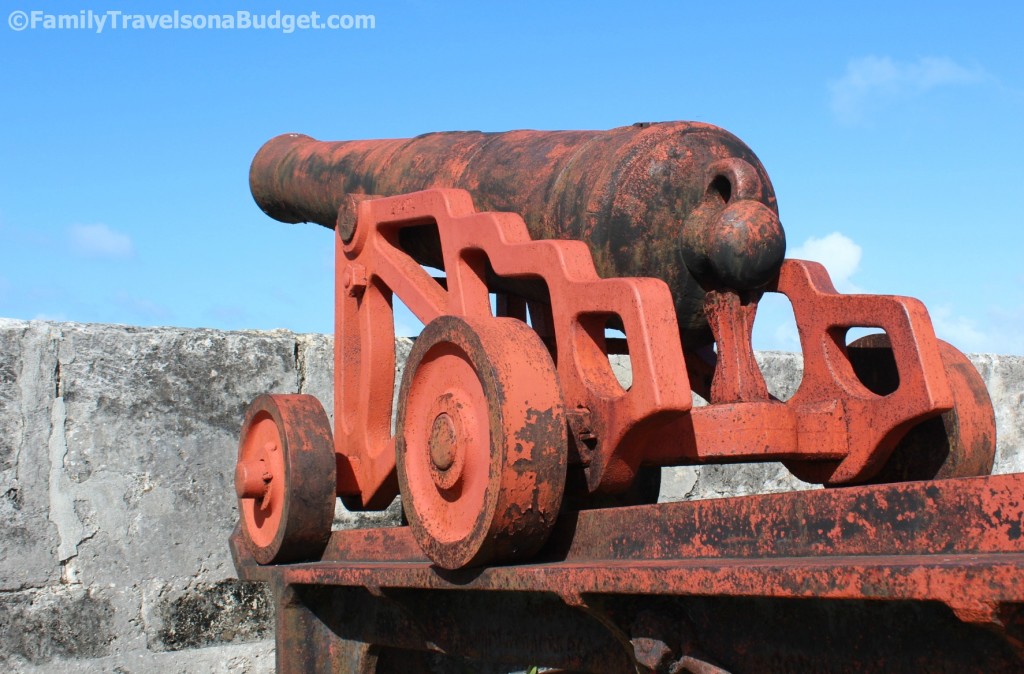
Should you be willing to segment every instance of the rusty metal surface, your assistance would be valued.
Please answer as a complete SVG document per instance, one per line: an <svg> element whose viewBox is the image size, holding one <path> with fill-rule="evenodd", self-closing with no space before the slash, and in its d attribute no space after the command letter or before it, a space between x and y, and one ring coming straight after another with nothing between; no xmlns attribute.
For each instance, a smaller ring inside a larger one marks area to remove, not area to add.
<svg viewBox="0 0 1024 674"><path fill-rule="evenodd" d="M313 396L297 394L265 394L257 398L248 408L241 435L235 474L235 487L245 545L255 559L264 564L277 563L315 558L323 550L329 536L336 501L335 458L329 421L319 401Z"/></svg>
<svg viewBox="0 0 1024 674"><path fill-rule="evenodd" d="M627 491L642 467L720 461L785 460L802 479L831 484L866 482L880 471L906 431L918 423L954 408L943 356L924 307L914 299L891 296L843 295L835 291L821 265L788 259L768 289L788 295L796 313L805 355L804 379L796 395L784 404L769 396L749 343L757 298L728 291L709 291L704 304L718 349L708 385L712 406L692 410L688 364L677 334L670 291L660 280L647 278L599 279L587 248L575 241L531 240L522 219L513 214L477 212L468 194L460 190L430 190L393 197L366 199L355 205L358 224L349 241L337 236L338 271L336 335L338 489L351 508L388 504L397 492L391 422L394 360L391 294L397 295L426 325L444 315L492 321L490 276L541 284L549 311L538 315L531 300L506 293L498 311L525 322L527 306L536 332L553 356L570 431L570 461L583 467L591 493ZM885 330L900 375L897 387L879 394L865 386L854 369L844 339L846 328L872 326ZM438 283L403 248L403 232L431 227L444 254L445 283ZM963 439L995 445L991 408L983 393L958 396L959 416L977 421L978 432ZM633 384L625 390L615 378L607 358L613 347L604 335L608 325L622 326L633 371ZM973 475L980 462L964 460L955 476ZM519 375L532 371L524 362ZM954 440L951 453L962 453ZM548 359L538 351L536 363Z"/></svg>
<svg viewBox="0 0 1024 674"><path fill-rule="evenodd" d="M981 379L962 353L936 338L925 307L913 298L837 293L821 264L783 259L784 241L771 184L750 149L719 128L693 123L667 123L593 132L436 133L409 140L322 143L294 134L271 140L256 156L249 176L254 197L269 214L287 222L312 220L336 230L335 425L333 436L320 404L303 396L263 396L254 403L243 429L235 480L242 518L231 545L240 576L273 582L277 605L279 671L484 671L464 658L523 667L534 663L587 672L777 671L777 664L821 671L1019 671L1024 664L1024 475L970 478L991 471L995 442L994 413ZM799 478L841 489L674 504L623 506L652 500L659 466L781 460ZM784 293L793 307L805 363L800 387L785 403L770 396L750 345L758 302L764 292ZM872 618L910 614L943 639L925 650L865 655L826 628L812 646L786 634L787 615L814 617L820 603L826 623L854 624L872 639ZM410 527L329 533L336 494L351 509L384 508L400 490ZM426 326L409 356L393 420L395 296ZM611 353L628 354L633 382L620 385L608 360ZM832 668L829 652L851 652L853 669ZM848 331L866 326L884 333L847 344ZM716 611L743 628L723 632ZM527 643L508 643L509 623ZM694 408L692 390L711 404ZM799 644L800 657L785 655L788 644ZM946 647L954 635L972 646Z"/></svg>
<svg viewBox="0 0 1024 674"><path fill-rule="evenodd" d="M250 187L257 202L270 216L285 222L314 222L334 228L340 207L350 195L392 196L432 188L468 189L479 210L516 212L522 216L534 239L569 239L587 242L599 276L651 276L665 281L672 290L682 334L694 346L710 341L701 307L705 286L743 290L763 287L776 273L786 251L774 191L762 164L743 142L720 128L696 122L667 122L622 127L606 131L515 131L503 133L458 132L426 134L412 139L322 142L297 134L282 135L268 142L255 157L250 173ZM426 240L411 246L418 261L438 269L442 253Z"/></svg>
<svg viewBox="0 0 1024 674"><path fill-rule="evenodd" d="M703 672L742 674L816 672L839 674L887 673L1012 674L1021 671L1021 661L1006 638L982 626L962 623L944 605L931 603L793 600L745 598L605 596L596 609L559 606L541 595L383 590L376 596L348 587L301 588L301 602L287 610L308 610L309 622L299 624L289 639L278 641L279 671L378 674L496 674L521 673L540 663L559 668L550 674L581 672L607 674ZM653 612L660 619L652 626L645 618Z"/></svg>
<svg viewBox="0 0 1024 674"><path fill-rule="evenodd" d="M566 422L554 364L540 339L525 323L512 319L470 319L444 315L430 323L416 341L407 361L401 388L397 426L396 459L404 509L419 545L437 565L451 569L487 563L529 558L545 542L560 509L565 480L567 453Z"/></svg>
<svg viewBox="0 0 1024 674"><path fill-rule="evenodd" d="M947 343L939 341L940 354L954 400L954 408L938 417L933 417L916 426L900 439L884 468L872 479L878 483L990 474L995 458L995 418L988 392L980 375L966 356ZM886 396L898 388L900 379L887 335L880 334L863 337L852 343L848 350L850 361L859 379L875 393Z"/></svg>
<svg viewBox="0 0 1024 674"><path fill-rule="evenodd" d="M324 143L291 133L268 142L253 161L249 182L257 202L275 218L337 224L335 402L338 493L352 509L385 507L399 490L395 460L398 438L392 434L392 379L395 366L392 296L398 296L425 325L446 315L488 322L494 313L529 323L553 358L569 431L566 461L581 468L594 498L629 491L643 467L722 461L783 460L801 479L833 485L877 480L908 429L939 415L966 423L946 423L953 477L984 471L986 446L995 447L989 403L964 381L955 412L948 372L957 354L941 350L923 305L911 298L838 294L820 264L781 259L784 241L768 176L748 148L726 132L708 125L681 122L625 127L605 132L434 133L409 140ZM805 358L804 381L793 399L783 404L770 396L752 355L751 334L759 297L765 290L786 294L795 310ZM884 329L899 376L897 385L882 395L861 383L873 374L854 370L844 334L855 326ZM613 351L629 354L634 379L627 389L618 384L607 359ZM692 411L691 388L711 398L711 407ZM622 329L626 339L607 340L608 328ZM422 264L440 269L445 276L434 280Z"/></svg>
<svg viewBox="0 0 1024 674"><path fill-rule="evenodd" d="M876 479L907 432L922 422L944 414L945 426L933 432L924 442L943 448L948 459L945 474L919 472L904 478L964 477L988 473L995 444L995 425L991 402L976 372L962 354L936 338L925 307L913 298L878 295L846 295L837 292L821 264L787 259L770 291L785 294L792 304L802 345L804 369L800 387L784 405L769 397L751 351L752 301L744 302L733 293L709 293L707 311L716 334L718 357L710 389L711 404L667 425L663 436L649 438L642 460L659 465L716 460L755 460L759 456L786 460L786 466L804 481L833 485L863 483ZM867 360L857 344L845 345L848 329L871 326L884 331L876 348L884 352ZM864 383L887 378L886 386L871 386Z"/></svg>
<svg viewBox="0 0 1024 674"><path fill-rule="evenodd" d="M586 459L591 487L616 480L625 488L638 468L617 461L616 448L638 440L668 415L685 412L692 403L669 290L659 279L598 278L587 247L576 241L532 241L521 218L511 213L477 213L466 192L459 190L430 190L413 194L364 201L359 204L359 227L349 243L338 237L338 312L336 320L336 448L346 466L339 473L339 493L360 496L365 507L374 499L386 503L394 497L395 439L391 434L394 353L390 296L393 291L426 324L444 315L492 321L485 268L505 277L542 280L550 295L550 347L555 355L560 395L568 412L588 411L593 432L601 437L602 451ZM441 286L397 244L401 231L434 222L445 254L446 283ZM626 392L614 377L604 346L604 325L612 315L635 337L630 346L635 382ZM367 287L355 296L345 290L353 268L367 270ZM533 373L533 366L523 363L518 374Z"/></svg>
<svg viewBox="0 0 1024 674"><path fill-rule="evenodd" d="M756 628L749 637L716 626L716 610L741 621L744 606L756 613L781 611L803 616L826 613L852 630L860 614L879 617L912 611L921 625L940 624L944 639L959 639L958 645L931 643L931 649L952 648L954 659L929 671L1016 671L1021 665L1019 606L1024 602L1024 476L1010 475L585 511L564 514L536 564L449 572L428 563L408 528L334 532L321 562L263 568L239 553L235 559L242 577L271 580L278 588L294 588L309 598L299 603L315 613L330 605L361 626L337 627L338 618L325 618L337 634L357 641L408 649L433 649L486 659L495 639L512 625L529 631L531 610L558 616L557 623L586 643L610 645L635 658L634 637L659 638L672 646L675 659L684 655L735 671L767 671L749 668L751 660L724 647L721 640L744 643L754 659L780 656L770 643L758 643ZM633 670L564 661L538 645L532 655L551 655L533 662L597 672ZM669 626L661 630L636 625L638 610L662 616ZM678 632L689 620L699 625L690 638L704 650L681 649ZM866 671L915 671L912 666L881 668L870 649L860 655ZM381 600L404 621L417 629L396 629L396 618L381 619ZM976 640L985 645L986 659L964 669L962 656L977 657ZM453 616L432 634L433 615L450 610ZM773 628L761 626L784 652L785 635ZM838 659L821 671L856 671ZM915 658L925 658L918 645L932 637L922 633L911 649ZM807 625L791 638L796 643L821 626ZM352 606L365 604L369 613L350 614ZM822 656L805 642L806 658ZM849 633L828 638L859 638ZM871 624L856 627L870 634ZM595 630L593 618L607 631Z"/></svg>

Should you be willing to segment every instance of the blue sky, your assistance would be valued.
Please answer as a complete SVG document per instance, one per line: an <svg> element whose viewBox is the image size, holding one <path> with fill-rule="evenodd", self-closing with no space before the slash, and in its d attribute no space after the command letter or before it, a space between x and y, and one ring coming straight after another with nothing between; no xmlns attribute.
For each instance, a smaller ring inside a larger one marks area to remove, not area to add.
<svg viewBox="0 0 1024 674"><path fill-rule="evenodd" d="M1024 48L1024 4L1004 2L942 3L732 3L653 2L636 4L468 3L362 0L339 2L308 1L282 12L374 15L373 30L272 31L156 30L12 30L12 11L191 13L274 12L272 3L4 3L0 37L0 317L329 333L332 327L333 251L331 233L314 225L284 225L262 215L247 192L248 163L263 141L291 130L326 139L406 137L441 130L602 129L640 121L699 120L726 127L755 149L773 179L791 255L824 260L841 290L916 296L928 305L938 333L964 350L1024 354ZM757 347L796 349L792 330L775 304L758 320Z"/></svg>

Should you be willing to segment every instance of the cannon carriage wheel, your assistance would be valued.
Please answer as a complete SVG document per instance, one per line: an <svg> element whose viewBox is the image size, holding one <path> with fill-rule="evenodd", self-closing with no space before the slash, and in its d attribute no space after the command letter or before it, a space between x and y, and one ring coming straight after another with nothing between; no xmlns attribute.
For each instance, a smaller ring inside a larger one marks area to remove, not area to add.
<svg viewBox="0 0 1024 674"><path fill-rule="evenodd" d="M396 431L397 472L405 511L419 546L439 567L453 569L529 557L544 543L558 514L564 490L567 460L567 429L561 394L553 361L539 336L519 319L441 316L427 325L411 351L401 383Z"/></svg>
<svg viewBox="0 0 1024 674"><path fill-rule="evenodd" d="M330 424L322 405L314 396L299 394L264 394L255 399L247 411L240 438L235 474L235 483L243 540L259 564L270 564L314 559L323 551L330 536L336 501L336 463Z"/></svg>
<svg viewBox="0 0 1024 674"><path fill-rule="evenodd" d="M899 442L889 459L872 481L877 484L897 482L982 476L991 474L994 465L996 432L993 406L983 379L966 356L947 342L938 339L940 357L953 395L954 407L941 415L927 420L910 429ZM859 338L849 345L851 363L858 375L873 392L886 395L900 383L887 335L875 334Z"/></svg>
<svg viewBox="0 0 1024 674"><path fill-rule="evenodd" d="M969 359L960 351L945 341L938 340L939 354L953 397L953 409L928 419L910 428L897 443L887 460L866 484L877 484L984 476L992 474L996 447L996 430L993 406L984 381ZM896 390L901 382L888 335L880 333L865 336L851 342L847 348L851 365L862 383L875 394L885 396ZM786 465L795 476L808 481L823 481L822 462L786 461Z"/></svg>

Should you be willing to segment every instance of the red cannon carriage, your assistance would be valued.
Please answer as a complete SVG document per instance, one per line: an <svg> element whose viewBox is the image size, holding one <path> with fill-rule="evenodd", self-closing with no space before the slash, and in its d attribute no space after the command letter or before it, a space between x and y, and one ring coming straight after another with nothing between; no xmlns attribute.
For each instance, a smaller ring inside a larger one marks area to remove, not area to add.
<svg viewBox="0 0 1024 674"><path fill-rule="evenodd" d="M831 486L982 475L992 471L996 431L991 402L977 372L960 352L936 338L923 304L905 297L839 294L819 264L784 258L785 242L769 177L749 148L725 131L699 123L664 123L593 132L434 133L409 140L324 143L293 134L268 142L254 160L249 180L256 200L269 215L285 222L312 221L336 230L335 402L333 434L320 402L303 395L264 395L251 405L243 427L235 478L244 547L260 565L315 560L327 546L337 497L351 509L383 509L400 493L415 540L435 565L448 569L528 560L544 545L566 501L576 510L607 502L642 503L657 499L641 478L662 466L781 460L800 479ZM770 395L752 354L751 333L758 301L764 292L785 294L793 306L803 351L804 375L796 395L784 402ZM408 357L396 405L393 297L398 297L425 326ZM633 382L621 385L608 359L617 353L629 356ZM850 329L877 328L881 333L847 343ZM694 392L709 403L695 407Z"/></svg>

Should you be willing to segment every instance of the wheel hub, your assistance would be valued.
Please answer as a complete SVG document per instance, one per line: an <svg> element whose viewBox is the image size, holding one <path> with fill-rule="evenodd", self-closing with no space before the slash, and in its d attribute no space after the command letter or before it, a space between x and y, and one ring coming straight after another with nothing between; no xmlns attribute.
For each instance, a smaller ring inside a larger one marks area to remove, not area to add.
<svg viewBox="0 0 1024 674"><path fill-rule="evenodd" d="M450 416L446 413L442 413L435 418L433 425L429 442L431 459L434 467L441 471L446 471L454 464L457 450L454 424Z"/></svg>
<svg viewBox="0 0 1024 674"><path fill-rule="evenodd" d="M440 409L434 417L426 443L429 456L429 469L434 485L443 492L452 491L461 484L465 465L465 447L473 445L475 433L473 415L456 402L459 398L453 393L449 392L438 399Z"/></svg>

